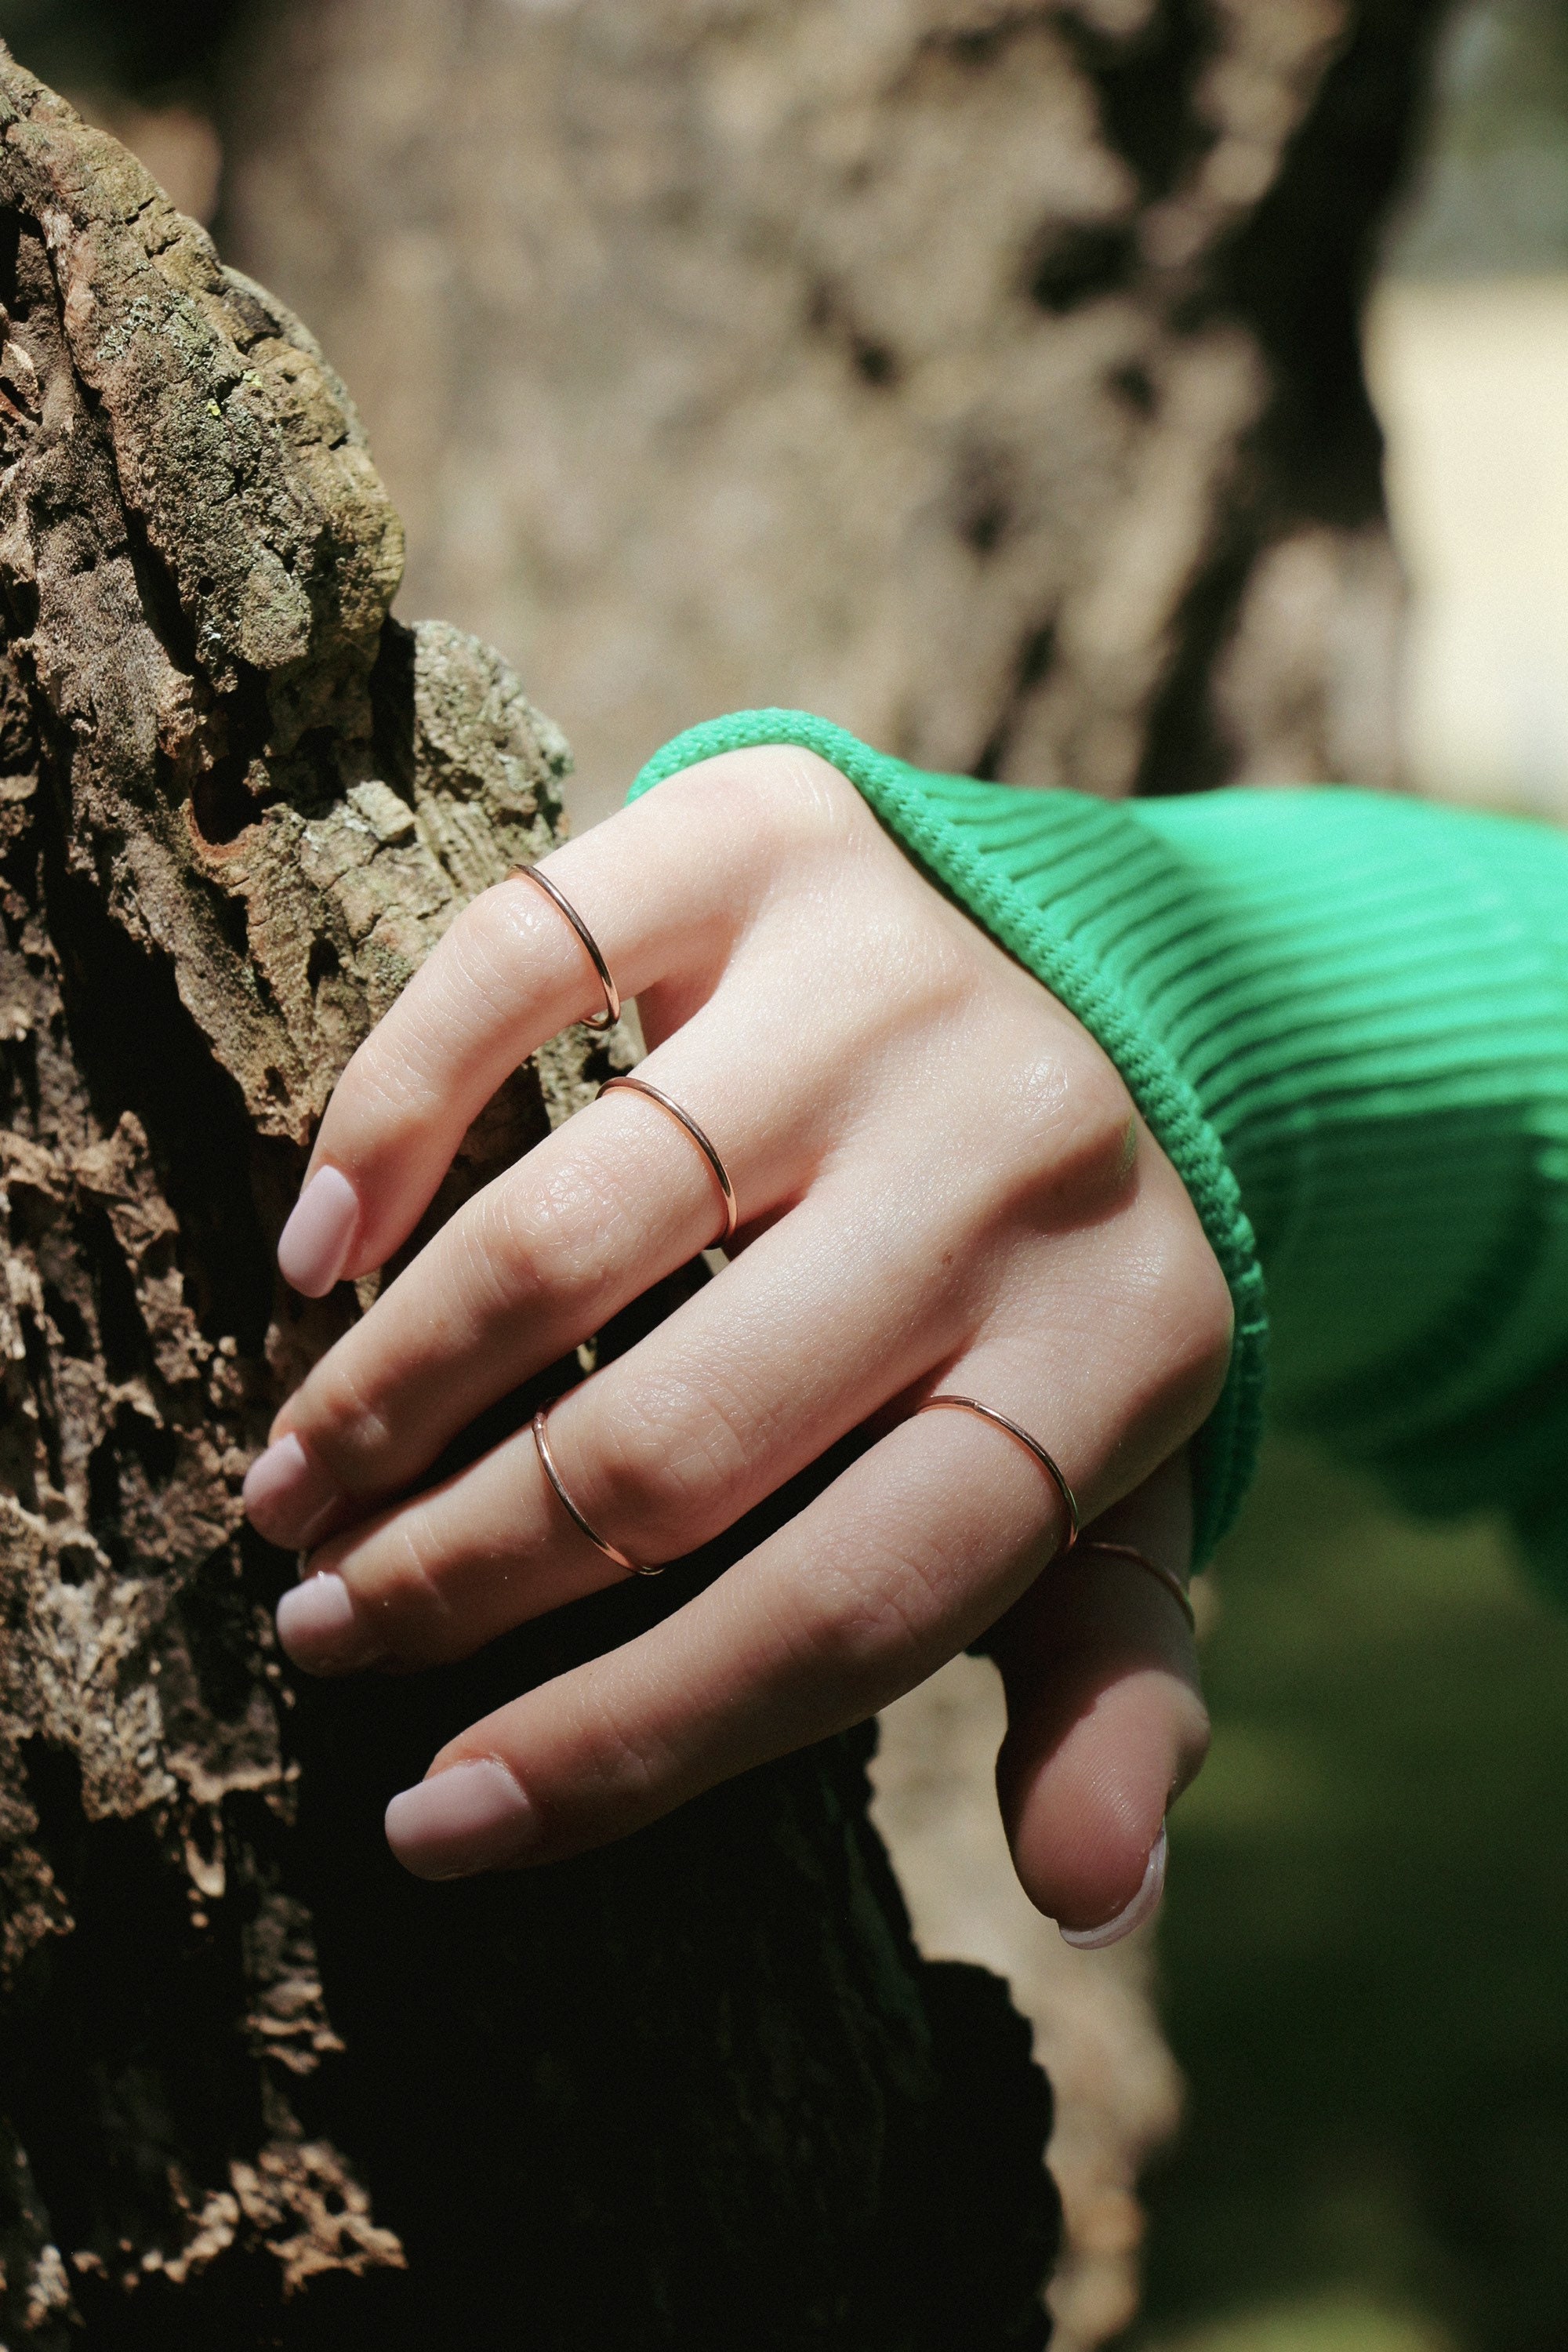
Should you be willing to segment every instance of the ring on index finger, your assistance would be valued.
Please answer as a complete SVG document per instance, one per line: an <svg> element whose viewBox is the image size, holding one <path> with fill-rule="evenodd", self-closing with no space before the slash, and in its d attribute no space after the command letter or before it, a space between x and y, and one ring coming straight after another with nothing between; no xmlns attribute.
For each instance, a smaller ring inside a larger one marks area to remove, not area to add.
<svg viewBox="0 0 1568 2352"><path fill-rule="evenodd" d="M585 1017L584 1025L601 1034L614 1027L621 1016L621 1000L615 980L592 932L564 895L537 866L520 865L513 866L508 878L525 878L537 886L567 919L591 961L606 999L604 1013Z"/></svg>

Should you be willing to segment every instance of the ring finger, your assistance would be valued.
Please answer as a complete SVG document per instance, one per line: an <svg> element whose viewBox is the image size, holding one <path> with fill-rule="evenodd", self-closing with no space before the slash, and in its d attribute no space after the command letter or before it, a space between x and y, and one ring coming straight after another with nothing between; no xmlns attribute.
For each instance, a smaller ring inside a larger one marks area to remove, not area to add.
<svg viewBox="0 0 1568 2352"><path fill-rule="evenodd" d="M574 1525L551 1485L531 1433L521 1432L447 1482L331 1543L312 1563L319 1572L285 1599L279 1623L290 1654L315 1672L341 1672L379 1658L414 1665L460 1655L513 1624L616 1578L614 1556L655 1567L712 1538L842 1436L961 1355L973 1308L961 1272L932 1282L930 1241L896 1213L873 1221L839 1196L850 1179L829 1173L803 1205L768 1229L738 1262L655 1332L555 1408L549 1433L560 1478L579 1516ZM1147 1303L1137 1286L1120 1290L1105 1268L1117 1240L1099 1226L1034 1240L1018 1249L1015 1287L1039 1303L1027 1333L1009 1340L987 1375L992 1389L1026 1381L1097 1433L1098 1450L1066 1469L1088 1511L1097 1510L1191 1432L1171 1424L1169 1399L1135 1395L1123 1367L1147 1355ZM1077 1339L1072 1298L1093 1288L1100 1347L1088 1367ZM887 1299L919 1295L920 1314L889 1322Z"/></svg>
<svg viewBox="0 0 1568 2352"><path fill-rule="evenodd" d="M1032 1583L1054 1579L1064 1519L1055 1487L1019 1445L966 1414L918 1415L893 1431L795 1518L669 1619L628 1643L512 1702L473 1727L438 1754L424 1783L393 1801L387 1831L400 1860L426 1877L552 1861L637 1829L721 1780L864 1718L971 1642ZM1127 1852L1126 1823L1109 1820L1097 1869L1079 1872L1073 1907L1089 1926L1115 1910L1145 1865L1144 1816L1158 1822L1169 1787L1163 1755L1153 1758L1158 1785L1135 1790L1128 1812L1138 1851ZM1069 1458L1100 1459L1106 1451L1075 1412L1049 1438ZM1154 1581L1131 1571L1134 1604L1175 1611Z"/></svg>
<svg viewBox="0 0 1568 2352"><path fill-rule="evenodd" d="M586 1524L624 1557L653 1567L689 1551L724 1529L956 1347L964 1312L958 1281L925 1291L921 1313L890 1336L876 1304L910 1283L910 1238L903 1219L852 1219L831 1177L655 1331L552 1409L549 1441L562 1483ZM311 1559L317 1573L284 1599L279 1626L291 1655L314 1671L342 1671L376 1658L422 1664L464 1654L509 1627L623 1574L563 1509L530 1432L522 1431L442 1484L339 1537Z"/></svg>

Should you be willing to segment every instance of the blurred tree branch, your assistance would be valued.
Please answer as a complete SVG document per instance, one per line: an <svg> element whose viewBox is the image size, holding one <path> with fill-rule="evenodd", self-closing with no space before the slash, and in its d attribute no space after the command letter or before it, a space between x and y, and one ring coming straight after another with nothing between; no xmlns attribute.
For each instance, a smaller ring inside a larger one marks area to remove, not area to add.
<svg viewBox="0 0 1568 2352"><path fill-rule="evenodd" d="M500 642L570 726L591 804L609 807L652 744L718 708L798 702L919 761L1101 793L1183 791L1234 779L1395 777L1394 686L1403 592L1383 509L1380 435L1361 373L1357 318L1387 206L1407 165L1438 0L907 0L874 11L827 0L581 0L567 8L431 10L420 0L278 0L232 52L226 232L247 264L311 315L357 385L411 534L413 608L447 612Z"/></svg>

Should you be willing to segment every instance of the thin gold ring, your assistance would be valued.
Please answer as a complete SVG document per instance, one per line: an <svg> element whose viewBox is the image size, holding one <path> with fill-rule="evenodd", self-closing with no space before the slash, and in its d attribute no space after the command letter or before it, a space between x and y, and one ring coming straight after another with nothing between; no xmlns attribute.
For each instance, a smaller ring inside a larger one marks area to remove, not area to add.
<svg viewBox="0 0 1568 2352"><path fill-rule="evenodd" d="M652 1084L634 1075L618 1075L607 1080L600 1089L600 1096L617 1087L640 1093L674 1118L702 1151L721 1193L726 1221L723 1231L710 1246L718 1246L732 1238L738 1223L737 1201L732 1182L719 1151L700 1127L677 1102Z"/></svg>
<svg viewBox="0 0 1568 2352"><path fill-rule="evenodd" d="M951 1393L942 1393L928 1398L916 1412L945 1409L965 1411L994 1425L1027 1450L1057 1486L1068 1514L1070 1532L1062 1551L1070 1550L1079 1539L1081 1523L1079 1506L1070 1485L1058 1465L1032 1434L1003 1413L975 1399Z"/></svg>
<svg viewBox="0 0 1568 2352"><path fill-rule="evenodd" d="M1196 1633L1195 1612L1187 1589L1174 1570L1157 1562L1132 1546L1090 1538L1082 1542L1081 1550L1134 1563L1159 1581L1174 1598L1185 1617L1191 1630Z"/></svg>
<svg viewBox="0 0 1568 2352"><path fill-rule="evenodd" d="M548 1439L547 1409L540 1409L532 1418L531 1432L542 1466L558 1499L574 1524L602 1554L628 1573L647 1578L664 1573L662 1566L643 1566L634 1561L594 1528L567 1491L554 1460Z"/></svg>
<svg viewBox="0 0 1568 2352"><path fill-rule="evenodd" d="M606 996L605 1013L584 1017L584 1025L600 1034L613 1028L621 1017L620 994L606 962L590 929L560 889L535 866L518 865L511 867L509 878L523 877L537 885L567 919L590 959Z"/></svg>

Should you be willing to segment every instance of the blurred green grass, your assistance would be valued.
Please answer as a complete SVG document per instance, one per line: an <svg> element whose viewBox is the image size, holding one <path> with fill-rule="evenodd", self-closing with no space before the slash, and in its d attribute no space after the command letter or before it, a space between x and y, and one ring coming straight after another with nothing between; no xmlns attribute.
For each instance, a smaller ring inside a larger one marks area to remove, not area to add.
<svg viewBox="0 0 1568 2352"><path fill-rule="evenodd" d="M1216 1738L1207 1770L1176 1811L1161 1950L1167 2028L1191 2088L1183 2140L1148 2186L1151 2221L1145 2310L1135 2342L1172 2352L1558 2352L1568 2341L1568 1618L1534 1596L1491 1528L1434 1531L1400 1520L1360 1485L1305 1452L1279 1444L1218 1572L1220 1615L1205 1650Z"/></svg>
<svg viewBox="0 0 1568 2352"><path fill-rule="evenodd" d="M1165 2341L1162 2352L1455 2352L1451 2336L1407 2315L1392 2314L1369 2302L1350 2298L1331 2298L1322 2302L1288 2309L1249 2312L1215 2326Z"/></svg>

